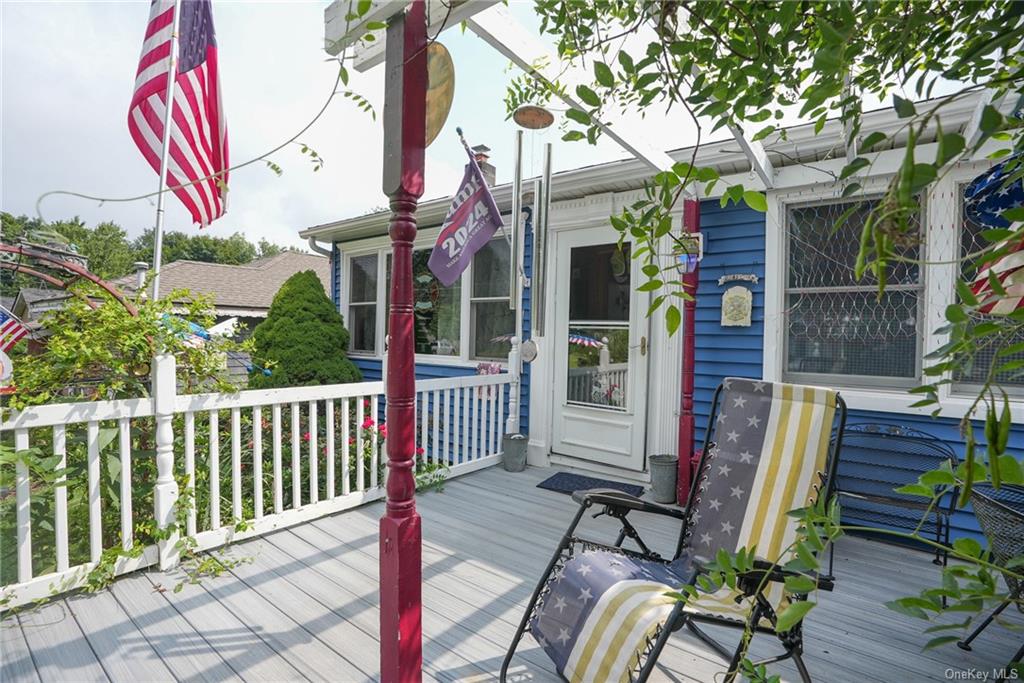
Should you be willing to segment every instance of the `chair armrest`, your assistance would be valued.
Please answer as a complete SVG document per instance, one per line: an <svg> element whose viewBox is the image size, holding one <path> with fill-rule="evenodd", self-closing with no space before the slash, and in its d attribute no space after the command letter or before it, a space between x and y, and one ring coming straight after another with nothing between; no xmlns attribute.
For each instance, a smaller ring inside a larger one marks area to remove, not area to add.
<svg viewBox="0 0 1024 683"><path fill-rule="evenodd" d="M674 517L678 519L686 519L683 511L640 499L627 493L614 489L591 489L572 493L573 500L582 505L586 504L603 505L615 508L631 510Z"/></svg>
<svg viewBox="0 0 1024 683"><path fill-rule="evenodd" d="M830 575L821 575L815 572L810 571L802 572L795 572L787 570L764 560L754 559L754 570L747 574L755 574L760 577L767 573L768 580L775 582L784 583L787 577L804 576L810 578L816 582L819 589L831 592L834 588L834 577Z"/></svg>

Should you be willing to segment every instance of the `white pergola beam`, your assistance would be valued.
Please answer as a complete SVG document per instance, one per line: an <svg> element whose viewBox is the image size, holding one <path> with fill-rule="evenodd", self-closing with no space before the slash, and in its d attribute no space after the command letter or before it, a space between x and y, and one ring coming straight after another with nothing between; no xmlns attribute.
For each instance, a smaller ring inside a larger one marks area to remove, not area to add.
<svg viewBox="0 0 1024 683"><path fill-rule="evenodd" d="M766 189L774 188L774 169L770 159L768 158L766 150L760 141L754 141L747 138L743 130L737 125L729 124L729 128L735 140L751 164L751 168L763 182Z"/></svg>
<svg viewBox="0 0 1024 683"><path fill-rule="evenodd" d="M572 108L586 111L587 107L575 97L575 86L591 82L588 74L578 67L570 66L562 74L555 71L559 62L537 38L512 17L504 5L494 5L485 11L475 14L467 19L468 28L528 74L548 83L558 82L564 89L557 96ZM603 121L595 121L601 131L648 166L655 173L671 169L674 163L673 159L663 151L634 136L624 134L613 125L614 121L606 117Z"/></svg>

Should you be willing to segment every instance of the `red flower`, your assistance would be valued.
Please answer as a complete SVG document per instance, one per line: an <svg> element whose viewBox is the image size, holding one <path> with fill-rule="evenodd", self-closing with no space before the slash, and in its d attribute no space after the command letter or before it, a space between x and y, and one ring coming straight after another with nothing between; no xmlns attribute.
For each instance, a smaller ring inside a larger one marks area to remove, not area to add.
<svg viewBox="0 0 1024 683"><path fill-rule="evenodd" d="M363 430L372 428L376 422L370 417L365 417L363 424L362 422L362 426Z"/></svg>
<svg viewBox="0 0 1024 683"><path fill-rule="evenodd" d="M310 441L311 439L311 433L307 431L308 432L303 433L302 438L306 441Z"/></svg>
<svg viewBox="0 0 1024 683"><path fill-rule="evenodd" d="M416 455L421 456L425 453L424 448L420 447L416 447Z"/></svg>
<svg viewBox="0 0 1024 683"><path fill-rule="evenodd" d="M348 440L349 445L350 444L354 444L356 442L356 438L354 436L350 436Z"/></svg>
<svg viewBox="0 0 1024 683"><path fill-rule="evenodd" d="M386 423L381 423L379 427L379 433L382 438L387 438L387 428Z"/></svg>

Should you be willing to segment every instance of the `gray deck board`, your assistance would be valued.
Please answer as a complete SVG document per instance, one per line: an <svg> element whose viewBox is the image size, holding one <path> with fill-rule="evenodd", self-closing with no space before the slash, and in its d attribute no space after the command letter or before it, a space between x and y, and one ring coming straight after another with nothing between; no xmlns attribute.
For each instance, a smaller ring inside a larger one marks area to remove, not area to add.
<svg viewBox="0 0 1024 683"><path fill-rule="evenodd" d="M250 560L219 577L172 591L181 574L152 572L123 577L107 592L61 599L0 621L0 678L4 682L91 680L283 681L300 680L363 681L378 679L378 521L384 507L377 503L283 530L235 546L228 553ZM494 467L447 483L443 492L419 496L423 528L424 673L427 681L494 681L504 652L541 571L576 507L569 496L535 488L553 470L531 470L516 475ZM836 549L837 591L819 595L820 605L807 619L805 660L817 682L947 681L946 671L1002 667L1023 636L995 624L977 640L973 653L947 647L922 652L924 623L887 610L882 603L934 584L940 572L927 554L857 538L843 538ZM725 665L696 638L676 636L663 655L655 680L706 683L722 673ZM527 635L511 668L515 680L534 683L559 680L546 656ZM640 527L651 546L667 555L673 552L678 528L675 520L645 517ZM602 541L615 533L614 520L584 518L583 534ZM755 637L752 654L763 657L779 649L770 637ZM799 680L791 663L770 666L786 682ZM737 631L710 629L728 643L736 641ZM1024 627L1024 618L1013 612L1009 620Z"/></svg>

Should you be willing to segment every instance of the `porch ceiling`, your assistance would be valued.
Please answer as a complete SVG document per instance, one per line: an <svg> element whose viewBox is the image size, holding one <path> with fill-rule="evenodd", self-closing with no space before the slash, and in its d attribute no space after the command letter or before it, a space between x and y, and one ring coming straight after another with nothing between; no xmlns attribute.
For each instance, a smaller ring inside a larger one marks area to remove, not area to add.
<svg viewBox="0 0 1024 683"><path fill-rule="evenodd" d="M105 592L59 599L0 622L2 681L206 679L377 681L377 521L384 508L378 503L238 544L230 553L252 559L224 576L173 592L178 577L157 572L126 575ZM420 496L424 535L424 679L442 681L494 680L504 652L536 580L574 508L570 497L534 488L553 471L533 469L519 475L492 468L448 482L443 492ZM1019 645L1019 635L995 624L977 640L973 653L947 647L923 652L922 622L888 611L881 602L916 592L938 576L929 555L851 537L837 549L837 587L808 618L806 661L815 680L836 682L874 680L946 680L945 671L999 667ZM675 636L655 680L710 681L725 666L696 639ZM527 637L513 666L520 680L557 681L546 655ZM658 519L649 528L661 548L673 546L674 528ZM771 639L759 635L755 640L755 656L773 652ZM612 532L607 519L587 520L593 533ZM795 671L787 665L775 667L785 680L795 680ZM1024 626L1021 616L1010 609L1008 618Z"/></svg>

